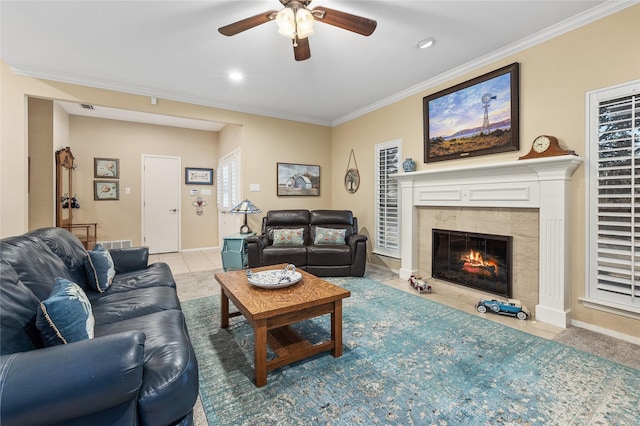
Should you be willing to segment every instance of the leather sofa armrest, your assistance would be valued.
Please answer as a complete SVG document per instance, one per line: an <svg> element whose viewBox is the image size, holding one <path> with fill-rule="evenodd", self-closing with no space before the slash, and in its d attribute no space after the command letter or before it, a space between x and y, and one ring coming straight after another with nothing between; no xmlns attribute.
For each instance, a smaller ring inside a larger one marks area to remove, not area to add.
<svg viewBox="0 0 640 426"><path fill-rule="evenodd" d="M249 237L245 240L247 245L248 268L251 268L263 266L262 253L263 248L269 245L269 241L266 235L262 234Z"/></svg>
<svg viewBox="0 0 640 426"><path fill-rule="evenodd" d="M97 413L137 399L142 382L145 334L139 331L130 331L74 343L0 356L0 422L3 426L24 425L42 425L62 422L87 416L88 422L92 413ZM137 422L134 417L130 424Z"/></svg>
<svg viewBox="0 0 640 426"><path fill-rule="evenodd" d="M133 248L111 249L109 252L114 262L116 273L120 273L129 272L146 269L148 265L149 251L148 247L135 247Z"/></svg>
<svg viewBox="0 0 640 426"><path fill-rule="evenodd" d="M257 247L261 249L268 245L268 238L266 235L262 234L263 235L254 235L247 238L246 239L247 245L252 244L257 244Z"/></svg>
<svg viewBox="0 0 640 426"><path fill-rule="evenodd" d="M364 276L366 265L366 246L368 238L366 235L360 234L353 234L348 237L346 242L351 248L352 255L351 276Z"/></svg>
<svg viewBox="0 0 640 426"><path fill-rule="evenodd" d="M352 234L347 237L347 239L346 243L351 246L352 250L355 250L358 242L362 242L366 243L368 239L369 238L365 235L361 234Z"/></svg>

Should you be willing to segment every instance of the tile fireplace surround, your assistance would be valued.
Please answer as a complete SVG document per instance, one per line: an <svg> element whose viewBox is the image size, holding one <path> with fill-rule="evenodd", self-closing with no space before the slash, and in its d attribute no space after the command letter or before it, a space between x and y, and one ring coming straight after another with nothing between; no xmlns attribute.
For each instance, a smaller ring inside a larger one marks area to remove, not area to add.
<svg viewBox="0 0 640 426"><path fill-rule="evenodd" d="M536 319L565 329L570 320L570 282L567 247L568 236L567 221L569 214L569 182L574 172L585 159L577 156L559 156L546 158L504 162L396 174L400 187L401 209L401 267L399 273L400 278L405 279L418 272L418 231L419 222L418 207L477 207L500 208L534 208L539 210L539 302L535 307Z"/></svg>

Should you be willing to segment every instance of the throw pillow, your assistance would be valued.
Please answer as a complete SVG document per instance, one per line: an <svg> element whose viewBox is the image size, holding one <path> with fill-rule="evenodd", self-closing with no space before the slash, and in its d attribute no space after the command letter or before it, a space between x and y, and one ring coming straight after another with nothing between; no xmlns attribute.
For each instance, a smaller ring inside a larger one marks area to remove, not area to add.
<svg viewBox="0 0 640 426"><path fill-rule="evenodd" d="M345 244L346 229L337 229L317 227L314 242L315 245L326 244Z"/></svg>
<svg viewBox="0 0 640 426"><path fill-rule="evenodd" d="M111 285L115 274L115 267L111 256L108 250L104 248L101 244L97 244L92 251L89 251L86 260L85 267L85 271L88 283L96 290L101 293L105 292Z"/></svg>
<svg viewBox="0 0 640 426"><path fill-rule="evenodd" d="M36 326L40 332L43 341L46 346L52 346L90 339L94 337L94 319L90 303L84 291L76 284L64 278L56 278L52 288L51 296L40 303L36 317Z"/></svg>
<svg viewBox="0 0 640 426"><path fill-rule="evenodd" d="M293 229L273 229L273 246L284 245L303 245L303 234L304 228L297 228Z"/></svg>

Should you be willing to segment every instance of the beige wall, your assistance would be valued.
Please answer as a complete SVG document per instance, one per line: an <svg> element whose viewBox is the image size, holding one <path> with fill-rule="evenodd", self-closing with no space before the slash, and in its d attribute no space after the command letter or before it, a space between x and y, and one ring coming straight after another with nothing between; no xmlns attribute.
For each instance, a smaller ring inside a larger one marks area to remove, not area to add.
<svg viewBox="0 0 640 426"><path fill-rule="evenodd" d="M265 212L270 209L299 207L304 208L331 208L331 128L177 102L159 99L157 105L151 105L148 97L31 78L15 75L5 63L0 62L0 92L1 96L0 123L1 146L0 151L0 237L19 234L28 230L27 167L26 96L91 103L96 105L228 123L220 134L220 148L216 155L223 155L238 147L241 149L242 162L241 191L243 197L248 197ZM310 163L319 165L322 173L322 188L320 197L277 197L275 188L276 178L276 165L278 161ZM258 230L262 215L249 216L249 225ZM100 238L115 235L99 224ZM261 191L249 193L249 183L261 184ZM183 248L197 247L198 241L187 241L183 239ZM89 210L81 208L82 214L88 214ZM217 168L217 158L212 167ZM132 220L139 221L139 216Z"/></svg>
<svg viewBox="0 0 640 426"><path fill-rule="evenodd" d="M220 133L220 147L219 156L223 157L238 148L241 148L241 166L242 170L241 183L244 198L249 198L256 206L262 210L264 214L248 215L247 220L249 227L255 231L260 231L262 218L268 210L297 208L310 209L330 208L332 188L331 128L327 127L264 117L252 116L251 125L243 124L227 124ZM277 162L297 163L319 165L321 173L321 187L320 196L313 197L277 196ZM260 192L249 192L250 184L260 184Z"/></svg>
<svg viewBox="0 0 640 426"><path fill-rule="evenodd" d="M98 222L98 241L106 241L131 239L134 245L141 245L141 175L142 154L180 157L182 167L215 168L218 154L218 133L212 132L71 115L70 120L70 146L78 166L74 172L74 191L82 208L74 211L74 221L79 223ZM182 210L181 214L182 248L187 249L217 246L217 215L215 186L207 187L212 190L212 195L200 195L207 203L202 216L196 215L196 210L191 203L196 199L188 194L191 188L202 189L202 186L184 185L184 178L181 178ZM118 158L120 168L119 187L120 191L119 200L94 201L93 187L94 175L94 158ZM125 194L125 188L130 188L130 195Z"/></svg>
<svg viewBox="0 0 640 426"><path fill-rule="evenodd" d="M296 122L275 122L267 118L257 119L260 124L258 133L245 126L244 136L246 144L243 148L242 157L243 180L242 184L245 189L245 195L258 207L263 211L263 215L248 215L248 225L255 231L261 228L261 218L267 210L300 208L307 209L331 208L331 181L332 177L331 152L331 129L326 127L310 125ZM308 197L286 196L276 196L277 190L277 162L309 164L320 165L321 181L320 196ZM287 135L293 144L283 144L282 137L282 125L286 126ZM253 183L261 184L261 192L248 192L248 186Z"/></svg>
<svg viewBox="0 0 640 426"><path fill-rule="evenodd" d="M377 143L400 138L403 142L403 156L418 159L418 170L512 160L529 151L532 139L541 134L556 135L564 147L585 154L585 92L640 78L640 4L618 13L508 57L334 128L306 124L163 100L153 107L147 97L17 76L4 63L0 63L0 133L2 142L0 148L0 236L19 234L27 229L28 208L26 184L27 156L25 106L24 95L29 95L84 102L120 108L225 122L237 126L228 130L241 135L243 175L242 180L243 193L263 210L297 207L312 208L327 207L352 209L365 233L373 234L373 147ZM521 63L520 151L426 165L419 161L422 157L422 97L514 62ZM638 321L585 308L578 300L584 293L585 266L584 165L575 173L571 187L570 255L572 283L573 317L587 323L640 338ZM321 165L322 181L321 197L275 197L276 165L278 161ZM351 148L355 152L362 179L360 189L353 195L345 191L343 181ZM227 142L226 136L221 136L220 156L229 151L237 142ZM262 191L254 194L248 191L250 183L261 183ZM257 229L261 214L249 217L250 226ZM372 257L372 261L380 261L398 266L393 260Z"/></svg>
<svg viewBox="0 0 640 426"><path fill-rule="evenodd" d="M98 222L98 241L131 239L134 245L141 245L141 206L140 163L142 154L181 156L182 166L216 168L219 157L240 147L243 163L241 182L245 197L249 198L264 211L277 208L329 208L326 203L330 196L331 167L329 129L321 126L313 126L292 122L287 132L279 120L260 119L258 135L251 138L260 142L255 144L243 143L245 136L245 125L228 124L220 133L200 131L71 115L69 119L69 135L68 144L72 149L78 166L74 172L74 190L82 207L74 212L74 223ZM211 187L212 195L201 195L207 203L202 216L197 216L192 203L196 198L189 195L189 189L200 188L182 184L182 249L218 247L218 216L215 187ZM313 164L321 164L322 184L328 194L323 197L276 197L276 165L277 161L306 163L308 152L313 153ZM93 201L93 164L94 158L120 158L120 201ZM308 148L301 151L292 149L282 138L288 131L295 142ZM253 215L248 218L250 227L259 229L262 215ZM248 183L259 183L261 192L248 193ZM35 101L49 105L48 116L51 122L51 101L31 98ZM39 198L31 197L32 205L40 204ZM126 187L131 188L130 196L123 193ZM40 175L42 182L48 181L47 175ZM48 212L40 212L46 221ZM47 132L51 134L51 125L47 124Z"/></svg>
<svg viewBox="0 0 640 426"><path fill-rule="evenodd" d="M54 153L61 149L69 146L69 116L65 110L57 103L53 102L53 149ZM52 175L50 176L52 189L52 195L51 206L53 210L53 215L52 219L54 224L56 223L56 210L57 206L56 193L57 165L52 169ZM46 185L47 176L41 176L42 184ZM63 212L63 219L68 218L67 213ZM33 201L30 197L29 205L31 206ZM30 102L35 98L31 98L27 101ZM68 172L64 178L68 178Z"/></svg>
<svg viewBox="0 0 640 426"><path fill-rule="evenodd" d="M333 208L352 208L365 229L373 229L373 150L376 143L397 139L403 139L403 157L412 157L418 161L417 170L456 167L462 168L478 163L514 160L530 151L532 139L541 134L556 135L564 148L575 150L580 156L585 154L585 92L633 80L640 78L640 4L508 57L423 92L334 128L333 135L334 193ZM514 62L520 62L520 151L480 157L426 164L420 161L423 157L423 142L422 98L428 95ZM640 338L640 328L636 320L585 308L578 299L585 295L585 204L584 165L574 175L571 185L571 221L569 225L571 292L573 319ZM350 195L344 190L342 181L349 151L353 148L357 156L363 183L356 194ZM398 263L391 259L372 256L372 261L385 263L398 267ZM426 275L430 271L419 271Z"/></svg>
<svg viewBox="0 0 640 426"><path fill-rule="evenodd" d="M394 269L399 269L399 261L386 257L378 256L372 253L372 243L375 235L374 226L375 202L374 204L375 163L374 146L379 143L400 139L403 141L402 156L414 158L419 165L422 154L422 97L411 97L334 128L332 142L333 146L332 155L335 172L332 184L334 189L333 207L339 209L351 209L358 218L361 232L369 236L368 247L368 260L374 263L387 265ZM350 195L344 188L344 177L352 148L354 150L361 181L358 191Z"/></svg>
<svg viewBox="0 0 640 426"><path fill-rule="evenodd" d="M49 99L31 98L27 100L28 114L27 123L28 127L29 177L29 191L28 198L29 202L28 229L36 229L42 227L55 226L56 220L56 166L54 156L54 152L69 145L69 117L62 107Z"/></svg>
<svg viewBox="0 0 640 426"><path fill-rule="evenodd" d="M54 110L52 100L34 99L29 99L28 106L29 172L30 176L29 195L29 214L28 221L29 229L34 229L51 226L55 226L55 208L54 204L55 182L55 161L51 161L54 154Z"/></svg>

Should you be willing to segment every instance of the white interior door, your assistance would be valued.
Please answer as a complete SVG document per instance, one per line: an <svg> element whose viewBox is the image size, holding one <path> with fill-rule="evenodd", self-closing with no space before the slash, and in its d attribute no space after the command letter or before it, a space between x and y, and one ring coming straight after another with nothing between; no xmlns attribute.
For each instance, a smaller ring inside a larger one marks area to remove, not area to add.
<svg viewBox="0 0 640 426"><path fill-rule="evenodd" d="M143 244L149 247L150 254L161 253L178 252L180 248L180 207L181 161L179 157L143 155L142 160L142 237Z"/></svg>

